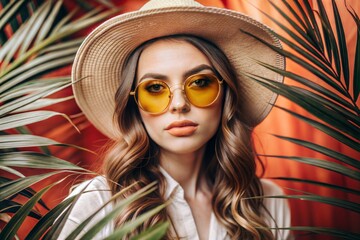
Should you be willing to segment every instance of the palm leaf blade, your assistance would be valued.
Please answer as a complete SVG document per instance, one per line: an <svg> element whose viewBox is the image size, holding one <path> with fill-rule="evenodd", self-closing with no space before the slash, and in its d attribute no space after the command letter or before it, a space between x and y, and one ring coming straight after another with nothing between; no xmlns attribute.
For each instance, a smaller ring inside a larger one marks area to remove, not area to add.
<svg viewBox="0 0 360 240"><path fill-rule="evenodd" d="M56 116L60 116L65 118L66 119L70 122L71 122L70 118L67 115L60 113L52 111L48 111L42 110L43 111L38 111L26 112L8 116L1 118L0 119L0 131L1 131L22 126L27 125L45 120Z"/></svg>
<svg viewBox="0 0 360 240"><path fill-rule="evenodd" d="M322 49L317 49L313 47L318 46L316 41L312 40L317 38L311 38L310 35L315 36L316 34L314 33L312 28L307 30L305 33L298 24L291 19L287 14L282 11L280 7L278 7L273 3L270 2L275 9L285 18L287 23L297 31L300 35L300 37L279 21L267 14L265 15L284 31L293 39L296 39L296 44L295 44L280 34L274 33L279 39L288 45L292 47L296 52L301 54L310 60L315 59L313 55L323 61L317 64L322 65L322 68L328 68L327 66L322 64L322 62L327 62L327 60L318 52ZM302 50L299 46L301 46L307 50L307 52ZM329 72L333 77L333 73L330 67ZM294 10L286 3L291 11ZM308 52L311 53L312 54L308 54Z"/></svg>
<svg viewBox="0 0 360 240"><path fill-rule="evenodd" d="M137 199L146 195L155 190L156 189L152 186L155 184L150 184L134 194L127 198L117 203L110 213L109 213L103 218L93 226L89 229L86 232L80 239L87 240L85 239L90 239L94 238L97 233L109 222L121 212L125 206L126 206L131 202ZM79 225L66 239L68 240L73 239L73 237L78 235L91 220L98 212L108 204L109 204L115 199L117 195L114 195L110 201L103 206L103 207L99 209L80 224Z"/></svg>
<svg viewBox="0 0 360 240"><path fill-rule="evenodd" d="M68 86L69 86L69 84L65 84L60 88L56 86L51 86L48 88L40 92L36 92L26 96L17 99L0 107L0 116L3 116L12 112L15 110L25 106L41 98L61 90L62 89Z"/></svg>
<svg viewBox="0 0 360 240"><path fill-rule="evenodd" d="M136 219L130 222L125 223L120 229L115 230L113 234L106 238L108 240L112 240L121 239L126 233L131 231L141 224L142 223L151 216L157 213L165 207L165 205L160 205L160 206L153 208L155 209L150 210L136 218ZM88 238L83 238L83 240L87 239Z"/></svg>
<svg viewBox="0 0 360 240"><path fill-rule="evenodd" d="M307 0L303 2L306 10L307 15L305 14L304 16L306 19L309 18L311 24L307 25L309 26L307 30L309 31L306 31L310 33L314 32L313 36L317 43L324 49L323 44L323 39L320 32L320 28L316 20L314 12L311 7L309 1L310 0ZM297 0L296 3L298 5L299 9L303 9L302 8Z"/></svg>
<svg viewBox="0 0 360 240"><path fill-rule="evenodd" d="M87 172L88 170L64 160L48 155L42 153L32 152L12 152L10 153L4 153L0 154L0 166L2 165L14 167L31 168L49 169L58 170L63 170L82 171Z"/></svg>
<svg viewBox="0 0 360 240"><path fill-rule="evenodd" d="M347 231L339 230L332 228L327 228L308 226L293 226L295 227L283 228L279 228L281 229L295 231L302 231L311 232L317 234L332 236L338 238L336 239L348 240L360 239L360 234Z"/></svg>
<svg viewBox="0 0 360 240"><path fill-rule="evenodd" d="M332 100L340 106L350 109L355 113L357 109L350 103L336 94L321 85L316 83L297 74L296 73L280 69L270 65L269 64L259 63L261 65L285 77L287 77L307 87L308 87L316 92L317 92ZM357 117L354 121L360 122L360 121Z"/></svg>
<svg viewBox="0 0 360 240"><path fill-rule="evenodd" d="M319 122L306 117L289 110L276 106L279 108L285 111L299 119L300 119L305 122L318 129L337 140L350 147L357 151L360 151L360 147L358 143L344 134L339 131Z"/></svg>
<svg viewBox="0 0 360 240"><path fill-rule="evenodd" d="M317 2L319 9L319 17L322 23L321 25L322 27L322 32L324 36L324 39L328 57L329 58L331 63L335 59L331 56L338 56L337 51L336 45L335 38L331 29L331 25L328 18L326 11L323 5L322 1L317 0ZM340 61L335 58L336 61L335 64L338 71L339 73L339 66L340 66L339 62ZM307 3L309 11L313 11L312 10L309 4Z"/></svg>
<svg viewBox="0 0 360 240"><path fill-rule="evenodd" d="M21 191L36 183L40 181L56 174L60 172L50 172L52 173L41 174L18 179L8 182L0 184L0 188L1 192L0 197L0 201L1 201L12 196L17 194Z"/></svg>
<svg viewBox="0 0 360 240"><path fill-rule="evenodd" d="M44 193L52 187L53 186L49 186L44 188L37 193L22 207L19 210L11 219L1 232L0 234L0 238L5 240L8 239L10 240L13 239L17 231L20 227L22 223L25 219L34 206L41 198Z"/></svg>
<svg viewBox="0 0 360 240"><path fill-rule="evenodd" d="M315 99L313 93L307 91L296 87L292 87L284 85L274 82L269 83L260 81L256 78L252 78L257 81L262 85L279 94L295 102L308 111L319 118L327 122L333 126L343 131L356 139L360 138L359 137L359 128L349 123L349 121L340 114L332 110L327 108L327 106L320 105L316 99L321 99L318 95ZM344 108L340 113L346 113ZM319 122L318 126L323 125ZM299 115L293 114L295 116ZM330 104L330 102L327 103Z"/></svg>
<svg viewBox="0 0 360 240"><path fill-rule="evenodd" d="M16 110L11 113L17 113L27 111L31 111L36 110L42 108L60 103L74 99L74 97L72 96L67 96L69 97L59 98L45 98L39 99L36 101L23 107L19 108ZM66 119L70 120L69 118ZM73 125L74 127L76 126L74 125ZM71 121L70 122L71 124Z"/></svg>
<svg viewBox="0 0 360 240"><path fill-rule="evenodd" d="M359 213L360 213L360 205L354 202L343 200L337 198L320 196L318 195L278 195L276 196L264 196L260 198L280 198L291 199L295 199L318 202L326 204L343 208L352 211Z"/></svg>
<svg viewBox="0 0 360 240"><path fill-rule="evenodd" d="M319 70L319 69L315 67L310 63L304 60L292 53L283 49L278 48L252 34L248 32L243 32L253 37L267 46L276 52L285 57L292 60L293 61L298 64L302 67L306 69L319 78L343 95L347 97L347 92L340 86L336 83L328 76L326 75L328 74L332 75L332 73L327 71L329 71L330 70L323 69ZM322 72L321 70L326 71L326 73ZM317 64L320 61L316 61Z"/></svg>
<svg viewBox="0 0 360 240"><path fill-rule="evenodd" d="M29 240L40 239L56 220L60 214L64 212L66 208L68 208L70 204L74 201L75 197L75 196L66 199L48 212L47 214L43 216L40 220L32 229L26 237L25 240Z"/></svg>
<svg viewBox="0 0 360 240"><path fill-rule="evenodd" d="M157 224L156 225L152 227L147 229L138 235L132 238L131 240L150 240L148 239L155 240L160 240L165 234L169 226L169 223L167 222L163 223Z"/></svg>
<svg viewBox="0 0 360 240"><path fill-rule="evenodd" d="M28 187L18 192L18 195L20 195L26 198L30 198L34 196L36 193L32 188ZM8 178L0 177L0 184L3 185L10 184L12 180ZM49 209L45 203L41 200L39 200L39 204L45 208L45 209L49 210ZM25 176L22 178L26 178Z"/></svg>
<svg viewBox="0 0 360 240"><path fill-rule="evenodd" d="M360 180L360 173L357 171L345 166L341 165L337 163L327 161L318 159L302 157L290 156L271 155L267 155L267 157L284 159L291 160L299 162L304 163L325 169L335 172L340 173L356 180Z"/></svg>
<svg viewBox="0 0 360 240"><path fill-rule="evenodd" d="M62 0L60 1L56 1L55 6L51 6L52 8L50 13L46 20L42 25L42 26L38 33L36 38L35 43L36 44L40 42L47 36L51 29L55 21L55 19L59 12L60 8L62 4Z"/></svg>
<svg viewBox="0 0 360 240"><path fill-rule="evenodd" d="M356 13L355 12L353 13L349 10L357 26L357 37L355 49L354 69L353 71L354 76L353 77L354 81L353 82L353 93L354 101L355 103L358 99L360 92L360 68L356 66L360 66L360 20Z"/></svg>
<svg viewBox="0 0 360 240"><path fill-rule="evenodd" d="M17 148L30 147L45 146L56 145L60 145L60 143L45 137L30 135L21 134L17 134L15 135L8 135L0 136L0 149Z"/></svg>
<svg viewBox="0 0 360 240"><path fill-rule="evenodd" d="M333 11L334 13L336 26L338 43L339 45L340 53L343 73L346 89L349 89L349 69L348 52L346 43L346 39L342 22L339 12L336 2L332 0Z"/></svg>
<svg viewBox="0 0 360 240"><path fill-rule="evenodd" d="M305 9L302 7L298 1L293 1L296 5L298 10L300 11L302 18L306 24L306 32L311 38L313 43L319 48L316 49L320 49L322 53L324 49L324 48L322 39L319 28L315 19L315 17L312 11L309 11L310 6L308 0L306 0L305 2L304 0Z"/></svg>
<svg viewBox="0 0 360 240"><path fill-rule="evenodd" d="M17 13L18 9L20 9L25 2L24 0L19 0L21 1L13 1L11 2L2 9L0 13L0 31L4 31L3 30L5 26L13 16ZM2 42L0 42L1 46L2 44Z"/></svg>
<svg viewBox="0 0 360 240"><path fill-rule="evenodd" d="M279 135L275 135L276 137L296 144L307 148L323 154L341 161L355 168L360 169L360 162L357 160L333 150L317 144L299 139L281 136Z"/></svg>
<svg viewBox="0 0 360 240"><path fill-rule="evenodd" d="M15 73L12 75L9 74L6 78L1 79L1 81L8 81L8 82L4 83L0 88L0 93L2 94L18 84L22 82L31 78L32 77L50 70L56 68L64 66L72 62L74 57L68 54L73 52L73 50L65 50L61 53L50 54L45 57L37 59L29 64L25 64L15 72L19 73L24 70L27 70L19 75ZM8 79L12 79L9 82Z"/></svg>
<svg viewBox="0 0 360 240"><path fill-rule="evenodd" d="M19 50L19 54L20 56L24 54L29 48L31 44L35 41L36 41L36 38L43 27L43 25L46 21L47 16L50 10L51 6L50 2L44 2L42 6L35 13L30 19L27 25L29 29L28 32L22 42Z"/></svg>
<svg viewBox="0 0 360 240"><path fill-rule="evenodd" d="M359 191L355 189L349 188L342 186L331 184L326 183L318 181L309 180L307 179L303 179L288 177L275 177L270 179L289 181L292 182L297 182L315 185L341 191L346 192L352 194L360 195L360 191Z"/></svg>
<svg viewBox="0 0 360 240"><path fill-rule="evenodd" d="M17 202L6 199L0 202L0 213L16 213L23 205ZM28 216L35 219L41 219L41 214L38 212L34 210L33 210L29 212Z"/></svg>

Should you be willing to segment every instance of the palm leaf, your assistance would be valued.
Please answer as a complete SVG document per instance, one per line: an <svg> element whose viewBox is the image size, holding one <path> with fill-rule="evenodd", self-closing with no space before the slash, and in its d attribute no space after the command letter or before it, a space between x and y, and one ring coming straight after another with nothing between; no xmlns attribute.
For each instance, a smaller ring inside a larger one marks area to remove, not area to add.
<svg viewBox="0 0 360 240"><path fill-rule="evenodd" d="M114 240L122 238L125 235L133 230L147 219L153 215L157 213L165 207L167 205L161 205L159 206L146 212L138 217L133 221L126 223L120 228L114 231L110 236L105 239L109 240ZM141 238L152 239L161 239L161 237L165 234L167 225L166 223L162 225L161 229L157 229L158 225L156 225L152 228L149 228L147 233L143 233L143 237ZM83 240L87 239L83 238Z"/></svg>
<svg viewBox="0 0 360 240"><path fill-rule="evenodd" d="M275 228L277 229L286 230L297 231L314 233L310 235L324 235L329 236L336 237L336 239L349 240L359 239L360 238L360 234L342 230L336 230L338 229L320 227L306 226L296 226L298 227L280 228ZM300 234L296 234L295 237L301 239L301 238ZM311 239L315 239L314 237Z"/></svg>
<svg viewBox="0 0 360 240"><path fill-rule="evenodd" d="M76 202L81 196L85 191L90 182L79 192L79 193L69 198L72 198L72 201L68 203L68 207L65 209L66 210L59 215L58 215L56 220L52 224L51 228L46 233L42 239L45 240L52 239L56 239L59 235L61 231L65 224L65 222L69 216Z"/></svg>
<svg viewBox="0 0 360 240"><path fill-rule="evenodd" d="M23 205L17 202L9 200L3 200L5 201L1 201L0 206L0 214L5 212L8 213L16 213ZM29 217L37 219L39 219L41 218L41 214L33 210L29 212Z"/></svg>
<svg viewBox="0 0 360 240"><path fill-rule="evenodd" d="M307 141L299 139L281 136L279 135L273 135L279 138L293 143L307 148L312 150L318 152L335 159L347 164L355 168L360 169L360 162L357 160L348 156L333 150L317 144Z"/></svg>
<svg viewBox="0 0 360 240"><path fill-rule="evenodd" d="M31 211L34 206L40 199L44 193L50 189L53 185L44 188L37 193L23 206L16 213L2 230L0 234L0 238L5 240L9 239L9 240L13 239L17 231L20 227L22 223L25 219L26 217Z"/></svg>
<svg viewBox="0 0 360 240"><path fill-rule="evenodd" d="M253 78L254 81L258 81L262 85L275 92L279 94L287 97L291 100L306 108L307 110L311 110L311 113L324 119L329 120L330 124L336 124L336 126L340 127L348 133L349 133L354 137L358 139L359 135L349 131L348 127L353 128L354 127L351 122L343 124L337 122L340 119L335 119L330 116L322 116L323 109L319 111L319 108L313 105L309 105L306 100L296 95L294 90L297 88L295 87L288 86L275 83L276 87L274 86L274 82L266 82L260 81L256 78ZM360 146L359 142L349 137L345 134L340 131L329 126L323 123L301 115L294 112L278 106L276 107L284 111L289 113L295 117L300 119L306 122L316 128L322 131L343 143L356 150L356 151L360 151ZM359 129L357 126L357 133Z"/></svg>
<svg viewBox="0 0 360 240"><path fill-rule="evenodd" d="M0 197L0 201L4 200L11 197L16 194L32 185L45 179L56 174L61 173L59 172L49 172L51 173L42 174L31 176L25 178L21 178L14 180L6 182L0 184L0 188L1 192Z"/></svg>
<svg viewBox="0 0 360 240"><path fill-rule="evenodd" d="M26 3L25 0L22 0L18 1L13 1L6 5L0 12L0 31L3 31L5 26L16 13L18 12L19 8L21 8L24 3Z"/></svg>
<svg viewBox="0 0 360 240"><path fill-rule="evenodd" d="M328 99L333 100L329 103L337 104L338 105L340 109L349 109L352 113L356 113L357 109L354 105L350 103L345 99L342 98L337 94L329 90L323 86L307 79L296 73L279 69L268 64L260 63L259 64L279 74L289 78L309 88L314 90L319 93L319 96L324 96ZM358 123L356 124L360 124L359 122L360 122L356 114L352 114L356 116L357 117L352 119Z"/></svg>
<svg viewBox="0 0 360 240"><path fill-rule="evenodd" d="M326 47L328 51L328 58L330 59L330 63L335 62L335 66L339 77L341 72L339 53L339 49L336 42L335 34L331 26L329 18L322 1L317 0L317 1L319 8L319 17L322 24L321 24L325 42L326 42ZM341 79L337 78L338 82Z"/></svg>
<svg viewBox="0 0 360 240"><path fill-rule="evenodd" d="M355 55L354 66L359 66L360 64L360 20L355 11L352 11L348 9L348 10L357 26L357 40L355 48ZM360 92L360 70L358 67L354 67L353 79L354 79L353 85L353 89L354 103L355 101L355 104L358 99Z"/></svg>
<svg viewBox="0 0 360 240"><path fill-rule="evenodd" d="M4 153L0 154L0 166L5 166L21 168L32 168L47 169L60 170L81 171L87 172L91 173L87 169L83 168L65 160L54 157L56 156L47 155L42 153L32 152L27 152L24 151L20 152L16 152Z"/></svg>
<svg viewBox="0 0 360 240"><path fill-rule="evenodd" d="M66 119L71 123L72 123L71 119L65 114L62 114L58 112L41 110L39 111L25 112L8 116L1 118L0 119L0 131L6 130L7 129L16 128L22 126L27 125L45 120L56 116L60 116L65 118Z"/></svg>
<svg viewBox="0 0 360 240"><path fill-rule="evenodd" d="M343 175L354 179L360 181L360 172L352 169L350 168L337 163L327 161L319 159L303 157L291 156L271 155L266 155L266 157L276 158L283 159L293 160L297 162L304 163L314 166L329 170L335 172L339 173Z"/></svg>
<svg viewBox="0 0 360 240"><path fill-rule="evenodd" d="M12 135L8 135L0 136L0 149L8 149L30 147L49 146L53 145L64 146L69 146L91 152L91 151L81 147L71 144L60 143L51 139L39 136L32 135L18 134L14 134Z"/></svg>
<svg viewBox="0 0 360 240"><path fill-rule="evenodd" d="M31 111L44 108L50 106L67 101L72 100L75 98L72 96L66 96L68 97L58 98L45 98L39 99L36 101L23 107L19 108L16 110L11 113L20 113L26 111ZM70 120L70 118L66 116L67 120ZM76 128L74 124L73 126ZM69 121L70 123L72 122L70 121Z"/></svg>
<svg viewBox="0 0 360 240"><path fill-rule="evenodd" d="M8 173L13 174L13 175L18 177L23 178L26 176L17 170L6 166L0 166L0 169Z"/></svg>
<svg viewBox="0 0 360 240"><path fill-rule="evenodd" d="M10 102L10 101L35 92L42 92L49 88L57 89L63 86L64 86L70 82L70 77L56 77L54 78L46 78L27 80L13 87L7 91L2 94L0 94L0 101L3 102Z"/></svg>
<svg viewBox="0 0 360 240"><path fill-rule="evenodd" d="M10 113L18 109L34 102L44 97L52 94L59 91L60 90L69 86L69 84L64 84L64 85L60 87L52 85L39 92L35 92L28 95L23 96L1 106L0 107L0 117L1 117Z"/></svg>
<svg viewBox="0 0 360 240"><path fill-rule="evenodd" d="M62 202L49 211L46 215L43 216L27 235L25 239L28 240L40 239L48 230L58 218L69 206L74 200L76 196L73 196L66 199Z"/></svg>
<svg viewBox="0 0 360 240"><path fill-rule="evenodd" d="M298 1L296 1L297 6L303 15L303 19L308 23L306 29L307 31L315 42L316 44L320 46L320 49L324 50L323 38L322 38L319 27L317 23L316 18L314 12L311 7L308 1L304 1L303 3L305 7L305 8L302 7Z"/></svg>
<svg viewBox="0 0 360 240"><path fill-rule="evenodd" d="M16 195L11 196L6 200L10 200L14 199L17 195L20 195L24 197L29 198L33 197L36 193L32 188L28 187L16 193ZM8 178L2 177L0 177L0 183L3 184L10 184L12 180ZM39 203L41 206L48 210L49 210L48 206L41 200L40 199ZM25 178L24 176L23 178ZM5 199L4 201L6 201ZM2 202L1 203L2 205Z"/></svg>
<svg viewBox="0 0 360 240"><path fill-rule="evenodd" d="M318 34L313 27L309 27L309 25L312 26L308 21L306 25L301 19L301 17L294 12L294 10L288 3L283 0L283 2L287 7L287 9L291 11L300 24L300 27L297 22L293 21L291 17L289 16L283 11L277 5L270 1L270 3L286 20L289 25L294 28L296 32L291 30L275 18L265 13L264 14L270 19L282 28L291 38L296 38L298 34L303 38L298 38L298 42L294 43L290 41L285 37L279 34L275 34L280 40L289 45L298 53L310 60L315 59L313 56L322 61L327 63L327 59L322 55L322 47L319 47L318 42ZM333 70L326 65L321 62L318 63L321 64L321 68L327 69L327 71L330 75L335 76ZM303 52L302 48L307 49ZM305 31L302 29L305 28ZM308 53L311 52L311 54Z"/></svg>
<svg viewBox="0 0 360 240"><path fill-rule="evenodd" d="M156 240L161 239L165 234L170 224L167 222L163 223L160 223L148 229L147 229L138 235L132 238L132 240L145 240L149 239Z"/></svg>
<svg viewBox="0 0 360 240"><path fill-rule="evenodd" d="M156 189L156 187L154 187L155 183L152 183L142 189L131 196L117 203L113 210L106 216L97 223L86 232L80 239L84 240L86 239L90 239L94 238L97 233L108 223L117 216L118 216L121 211L130 203L135 200L141 197L145 196ZM146 217L141 216L130 222L126 223L120 228L114 231L113 235L116 236L116 239L121 239L123 235L131 231L137 226L142 223L147 219L165 207L165 205L161 205L155 209L151 210L146 213ZM90 221L102 208L101 208L79 225L66 239L74 239L72 238L80 233L80 232ZM109 202L102 207L104 207L112 202L120 193L119 194L115 194Z"/></svg>
<svg viewBox="0 0 360 240"><path fill-rule="evenodd" d="M336 3L334 0L332 0L333 12L334 12L337 34L338 43L340 51L340 57L342 65L343 75L345 83L346 89L349 89L349 70L348 53L343 25Z"/></svg>
<svg viewBox="0 0 360 240"><path fill-rule="evenodd" d="M270 179L278 180L282 180L286 181L303 183L315 185L328 188L330 189L337 190L345 192L352 194L360 195L360 191L356 189L349 188L342 186L316 181L305 179L294 178L288 177L275 177Z"/></svg>
<svg viewBox="0 0 360 240"><path fill-rule="evenodd" d="M354 46L349 46L346 39L347 35L344 29L344 23L336 1L332 0L332 11L326 10L322 0L317 0L318 11L314 10L309 0L289 2L282 0L285 9L272 2L270 3L283 19L280 19L267 15L285 34L272 33L282 41L288 48L282 49L274 46L253 35L248 34L281 55L292 61L302 69L310 73L311 77L305 77L301 74L277 68L264 63L259 63L261 66L300 83L301 87L274 82L269 79L244 73L244 74L268 89L285 97L307 111L312 117L300 114L280 106L274 106L303 121L351 148L356 154L360 154L360 109L357 103L360 92L360 71L358 67L360 60L360 21L356 12L348 7L348 11L352 17L356 26L357 40ZM346 178L352 178L355 182L360 182L360 162L354 157L334 150L322 145L302 139L292 137L275 135L281 139L324 155L335 161L331 161L302 156L264 155L264 156L295 161L315 167L319 167L340 174ZM332 197L310 194L306 195L268 196L270 198L274 197L314 201L328 204L334 206L341 207L358 214L360 210L358 203ZM333 236L343 239L358 239L360 234L329 228L303 226L287 228L296 231L304 231ZM333 190L337 190L352 194L359 195L359 190L329 183L323 183L318 181L288 177L277 177L276 179L315 185ZM349 59L348 50L356 50L354 59ZM351 79L350 68L350 62L354 62L354 73ZM285 10L289 11L291 16L286 15Z"/></svg>
<svg viewBox="0 0 360 240"><path fill-rule="evenodd" d="M256 198L271 198L292 199L296 199L309 201L313 201L343 208L347 210L353 211L357 213L360 213L360 207L358 203L339 199L337 198L320 196L318 195L310 194L308 195L275 195L269 196L253 197Z"/></svg>
<svg viewBox="0 0 360 240"><path fill-rule="evenodd" d="M31 48L27 49L27 46L23 47L28 50L22 54L10 63L10 60L14 53L18 50L21 43L20 39L23 39L17 35L15 35L19 32L24 36L27 35L31 36L32 38L36 36L40 27L32 29L30 23L28 27L25 23L23 28L14 35L11 40L6 43L2 49L0 49L0 59L3 59L4 56L7 56L8 61L3 61L2 66L3 71L0 75L0 79L4 76L18 67L27 60L31 57L38 53L45 48L49 46L59 40L71 35L76 32L94 23L111 15L118 10L114 10L110 10L101 13L94 16L90 16L84 19L74 21L63 26L55 33L45 38L34 45ZM47 7L50 1L46 1L47 3L40 7L30 19L31 23L33 22L42 27L45 21L48 20L52 21L57 12L53 14L50 14L46 20L41 17L47 14L48 9ZM57 11L60 9L56 8L52 11ZM28 34L28 31L31 31L31 34ZM39 37L40 40L43 37Z"/></svg>

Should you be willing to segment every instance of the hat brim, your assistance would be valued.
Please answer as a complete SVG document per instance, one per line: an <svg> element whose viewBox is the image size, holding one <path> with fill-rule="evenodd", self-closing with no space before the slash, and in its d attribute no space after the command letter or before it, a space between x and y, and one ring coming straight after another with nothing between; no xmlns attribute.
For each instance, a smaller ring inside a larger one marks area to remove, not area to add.
<svg viewBox="0 0 360 240"><path fill-rule="evenodd" d="M285 68L284 58L266 46L244 32L254 35L276 46L281 47L279 40L273 35L268 27L241 13L225 9L202 7L173 7L167 8L133 12L117 16L103 23L88 35L77 52L72 69L73 90L77 103L83 112L94 126L110 138L115 139L121 136L117 126L113 121L113 117L115 106L114 96L119 84L122 67L130 53L143 43L151 39L176 34L186 34L198 36L209 40L219 47L228 58L237 75L237 79L240 83L243 102L239 107L244 117L243 121L251 126L255 126L267 116L276 99L277 95L254 81L242 75L242 73L256 74L279 82L283 81L283 77L259 65L257 61L263 62L279 68Z"/></svg>

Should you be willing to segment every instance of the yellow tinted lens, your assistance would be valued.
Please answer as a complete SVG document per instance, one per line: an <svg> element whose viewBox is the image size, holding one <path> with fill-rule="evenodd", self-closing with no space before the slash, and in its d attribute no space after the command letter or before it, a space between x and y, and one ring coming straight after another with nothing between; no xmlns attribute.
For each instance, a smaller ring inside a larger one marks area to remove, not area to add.
<svg viewBox="0 0 360 240"><path fill-rule="evenodd" d="M164 111L167 107L169 103L170 99L170 91L168 87L164 82L156 80L148 80L150 81L145 81L139 84L137 88L136 94L136 98L139 105L143 110L152 113L160 113Z"/></svg>
<svg viewBox="0 0 360 240"><path fill-rule="evenodd" d="M192 104L198 107L205 107L211 105L217 98L219 94L220 87L217 78L212 75L201 74L190 77L186 82L185 85L185 92L188 99Z"/></svg>

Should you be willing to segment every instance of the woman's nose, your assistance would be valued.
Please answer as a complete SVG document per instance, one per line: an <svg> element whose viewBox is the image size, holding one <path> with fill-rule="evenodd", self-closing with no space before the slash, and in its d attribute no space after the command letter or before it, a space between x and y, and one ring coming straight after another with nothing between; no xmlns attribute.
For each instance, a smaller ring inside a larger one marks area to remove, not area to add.
<svg viewBox="0 0 360 240"><path fill-rule="evenodd" d="M190 109L190 104L187 99L182 89L178 88L173 91L173 94L172 99L170 104L169 109L171 113L181 113L188 112Z"/></svg>

